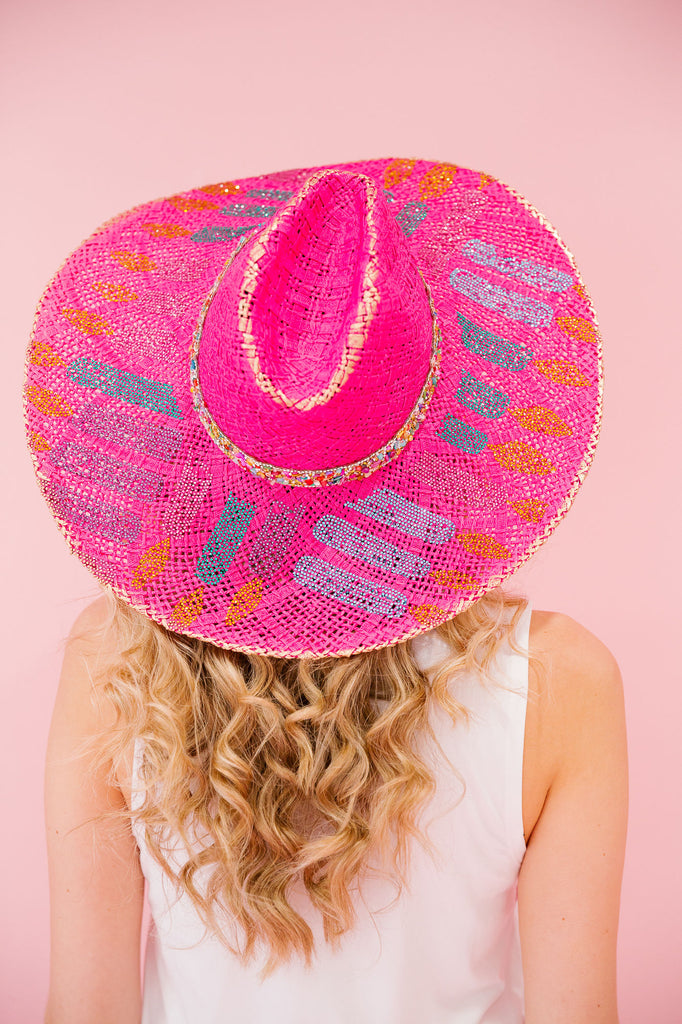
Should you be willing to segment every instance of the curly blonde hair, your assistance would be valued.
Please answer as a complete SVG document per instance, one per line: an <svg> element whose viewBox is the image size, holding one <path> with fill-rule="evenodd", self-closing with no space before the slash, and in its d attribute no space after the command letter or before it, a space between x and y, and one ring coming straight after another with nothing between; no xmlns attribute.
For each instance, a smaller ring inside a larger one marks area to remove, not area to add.
<svg viewBox="0 0 682 1024"><path fill-rule="evenodd" d="M408 641L344 657L286 659L229 650L164 628L107 590L108 615L100 631L110 638L93 680L116 710L116 727L91 740L99 764L110 763L113 778L136 737L145 743L139 783L144 793L143 805L134 812L150 852L178 888L189 896L204 924L245 964L255 955L257 939L270 951L262 979L299 952L309 969L315 949L312 930L289 902L288 889L300 877L314 906L322 916L325 940L335 948L356 920L349 888L375 850L392 863L400 893L406 881L411 836L433 854L433 843L414 826L417 815L435 791L435 778L414 746L422 730L436 738L428 718L431 699L437 700L454 722L469 720L469 710L450 695L449 680L458 672L474 672L484 685L504 686L489 671L498 650L506 641L521 654L512 637L528 599L497 588L433 630L447 643L450 652L426 675L416 664ZM245 935L244 949L234 948L220 929L219 912L228 914ZM171 836L180 836L189 854L185 863L173 863L164 846ZM198 833L210 838L197 845Z"/></svg>

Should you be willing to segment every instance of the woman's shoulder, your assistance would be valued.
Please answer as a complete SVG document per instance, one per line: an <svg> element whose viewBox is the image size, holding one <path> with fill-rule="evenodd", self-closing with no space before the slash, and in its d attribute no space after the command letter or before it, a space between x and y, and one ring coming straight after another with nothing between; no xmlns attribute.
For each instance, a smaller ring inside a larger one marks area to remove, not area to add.
<svg viewBox="0 0 682 1024"><path fill-rule="evenodd" d="M550 610L532 609L529 631L529 652L538 658L541 665L541 674L533 672L529 687L537 697L535 702L542 734L542 745L546 753L546 769L548 788L555 776L574 766L582 748L581 741L588 733L593 741L607 734L616 716L609 713L620 708L623 702L623 680L617 659L606 643L582 623L566 613Z"/></svg>
<svg viewBox="0 0 682 1024"><path fill-rule="evenodd" d="M107 622L110 612L110 600L107 594L102 594L85 605L75 619L71 627L68 640L71 643L86 643L92 640L95 636L100 634Z"/></svg>
<svg viewBox="0 0 682 1024"><path fill-rule="evenodd" d="M587 691L594 692L595 687L612 688L622 682L617 659L606 643L583 624L566 613L556 611L532 609L529 632L529 651L540 659L550 678L550 696L580 705Z"/></svg>
<svg viewBox="0 0 682 1024"><path fill-rule="evenodd" d="M66 642L57 702L69 707L69 728L84 739L93 734L99 734L115 725L117 718L116 709L102 688L97 685L97 666L108 662L115 650L115 633L107 627L111 624L111 601L106 593L89 602L79 613L72 625ZM122 752L115 769L115 779L128 807L130 808L134 749L131 747Z"/></svg>
<svg viewBox="0 0 682 1024"><path fill-rule="evenodd" d="M92 601L79 612L63 642L63 654L56 696L52 727L53 733L59 722L63 732L67 732L74 738L78 734L81 739L107 726L114 718L114 710L103 697L100 689L97 685L97 670L102 658L106 659L109 650L110 636L107 627L109 616L109 605L105 595ZM60 710L67 713L59 714Z"/></svg>

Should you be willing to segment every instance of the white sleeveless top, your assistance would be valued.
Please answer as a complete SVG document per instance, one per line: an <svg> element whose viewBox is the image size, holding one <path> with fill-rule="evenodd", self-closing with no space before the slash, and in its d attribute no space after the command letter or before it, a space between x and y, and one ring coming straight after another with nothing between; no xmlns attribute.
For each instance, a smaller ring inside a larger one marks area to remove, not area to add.
<svg viewBox="0 0 682 1024"><path fill-rule="evenodd" d="M370 874L352 894L358 914L355 927L344 935L337 953L325 944L321 922L302 886L292 891L291 904L308 922L315 938L314 968L307 970L302 959L293 959L262 982L257 976L268 955L260 945L258 957L246 968L215 938L209 936L186 895L178 898L166 876L146 850L142 830L134 823L152 918L146 953L142 1024L422 1024L519 1024L524 1021L523 980L518 926L517 877L525 849L522 813L522 769L528 677L527 655L531 608L528 604L519 622L515 638L524 655L516 655L507 644L500 649L492 670L495 678L514 691L485 687L477 678L461 673L450 681L450 693L472 711L471 721L454 724L448 714L434 701L431 721L442 750L466 781L466 790L428 736L418 747L437 778L437 791L416 820L423 830L425 825L437 851L436 864L418 842L410 839L411 861L406 874L411 885L390 908L396 892L395 884ZM447 651L444 642L431 631L410 641L418 664L426 671ZM133 809L140 807L141 797L135 788L142 750L136 743L133 776ZM226 922L226 934L236 948L244 948L241 934Z"/></svg>

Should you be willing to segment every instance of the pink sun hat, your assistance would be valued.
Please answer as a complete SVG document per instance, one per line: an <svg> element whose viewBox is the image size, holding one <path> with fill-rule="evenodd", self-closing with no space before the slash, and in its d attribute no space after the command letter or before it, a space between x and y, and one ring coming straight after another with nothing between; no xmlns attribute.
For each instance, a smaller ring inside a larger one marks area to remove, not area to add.
<svg viewBox="0 0 682 1024"><path fill-rule="evenodd" d="M388 158L271 173L207 186L146 203L105 223L66 260L41 298L25 362L24 413L28 443L41 492L71 549L105 588L168 629L227 648L282 657L342 656L399 643L450 618L510 577L552 533L574 500L595 454L602 414L603 354L596 316L573 257L548 221L516 191L486 173L426 160Z"/></svg>

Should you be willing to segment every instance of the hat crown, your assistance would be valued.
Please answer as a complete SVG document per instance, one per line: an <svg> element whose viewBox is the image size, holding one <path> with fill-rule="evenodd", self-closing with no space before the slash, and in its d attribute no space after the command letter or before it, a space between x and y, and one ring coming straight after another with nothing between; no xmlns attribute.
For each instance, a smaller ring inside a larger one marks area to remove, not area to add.
<svg viewBox="0 0 682 1024"><path fill-rule="evenodd" d="M227 262L207 303L198 348L198 375L204 404L218 430L209 430L214 440L219 432L247 456L271 466L293 470L324 470L364 460L388 443L407 422L429 376L434 335L434 321L429 294L404 235L377 184L364 174L326 170L311 176L294 198L257 234L249 236Z"/></svg>

